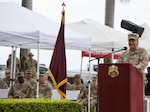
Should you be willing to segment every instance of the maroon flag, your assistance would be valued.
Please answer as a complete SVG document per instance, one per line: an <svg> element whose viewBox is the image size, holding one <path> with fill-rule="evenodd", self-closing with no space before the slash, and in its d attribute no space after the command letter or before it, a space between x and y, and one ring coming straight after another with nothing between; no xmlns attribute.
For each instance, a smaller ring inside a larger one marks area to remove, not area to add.
<svg viewBox="0 0 150 112"><path fill-rule="evenodd" d="M51 78L54 84L54 85L61 97L61 99L65 99L66 97L66 84L67 80L66 75L66 59L65 46L64 31L64 18L65 12L63 9L62 13L62 17L61 24L58 36L56 41L55 46L52 57L51 62L49 67L49 71L48 69Z"/></svg>

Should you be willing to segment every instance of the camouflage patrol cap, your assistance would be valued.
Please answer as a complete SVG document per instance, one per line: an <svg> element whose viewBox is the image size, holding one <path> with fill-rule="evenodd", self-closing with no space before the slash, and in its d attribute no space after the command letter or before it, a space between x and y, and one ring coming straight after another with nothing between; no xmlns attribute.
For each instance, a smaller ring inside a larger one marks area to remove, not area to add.
<svg viewBox="0 0 150 112"><path fill-rule="evenodd" d="M93 79L91 80L97 80L97 77L95 76L91 78Z"/></svg>
<svg viewBox="0 0 150 112"><path fill-rule="evenodd" d="M35 56L31 53L29 53L28 56Z"/></svg>
<svg viewBox="0 0 150 112"><path fill-rule="evenodd" d="M46 76L46 72L45 71L41 71L39 75L42 76Z"/></svg>
<svg viewBox="0 0 150 112"><path fill-rule="evenodd" d="M32 74L32 70L26 70L26 74L30 73L31 74Z"/></svg>
<svg viewBox="0 0 150 112"><path fill-rule="evenodd" d="M80 78L82 76L79 74L75 74L75 78Z"/></svg>
<svg viewBox="0 0 150 112"><path fill-rule="evenodd" d="M139 34L131 33L129 34L128 35L128 40L132 39L137 40L139 36L137 35Z"/></svg>
<svg viewBox="0 0 150 112"><path fill-rule="evenodd" d="M18 72L17 75L17 77L24 77L24 72Z"/></svg>

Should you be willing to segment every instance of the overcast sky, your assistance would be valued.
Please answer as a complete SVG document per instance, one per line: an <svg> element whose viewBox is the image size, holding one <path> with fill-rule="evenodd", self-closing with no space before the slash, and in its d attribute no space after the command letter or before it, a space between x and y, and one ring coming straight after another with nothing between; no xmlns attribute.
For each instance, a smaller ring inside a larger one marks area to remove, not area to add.
<svg viewBox="0 0 150 112"><path fill-rule="evenodd" d="M79 21L84 19L88 19L89 18L97 21L103 24L104 24L105 12L105 0L33 0L33 11L34 11L55 21L60 24L61 18L62 5L63 1L64 1L66 5L65 9L66 11L65 20L66 24ZM150 0L132 0L128 3L121 3L120 0L116 0L115 11L115 24L114 28L123 32L125 32L125 30L120 28L120 23L122 19L125 19L133 22L139 25L141 25L143 23L148 23L146 24L150 25L150 13L149 15L150 7ZM80 63L81 59L79 51L69 52L67 50L67 57L70 57L67 59L68 69L79 69L80 67ZM40 59L40 63L44 63L48 66L49 66L50 58L51 53L50 53L46 51L41 51L40 54L43 57L41 58ZM4 53L0 55L0 64L6 64L6 60L8 57L9 53L11 53L11 48L7 48L5 51L4 48L0 48ZM21 0L0 0L0 2L9 2L9 1L17 3L21 5ZM18 53L17 53L19 57L19 50L17 50ZM35 54L36 56L36 53L37 52L33 51ZM44 56L44 60L43 58Z"/></svg>
<svg viewBox="0 0 150 112"><path fill-rule="evenodd" d="M105 12L105 0L32 0L33 2L33 11L50 18L59 23L60 23L61 16L62 6L61 6L63 2L64 1L66 5L65 9L66 11L65 20L66 24L69 23L78 21L89 18L97 21L103 24L104 24ZM120 27L120 23L122 19L126 19L140 25L143 23L145 23L150 24L150 18L149 14L150 6L150 0L130 0L130 2L128 3L122 3L121 0L114 0L116 1L115 4L115 29L119 29ZM15 2L19 4L21 4L21 0L0 0L0 2L6 2L10 1Z"/></svg>

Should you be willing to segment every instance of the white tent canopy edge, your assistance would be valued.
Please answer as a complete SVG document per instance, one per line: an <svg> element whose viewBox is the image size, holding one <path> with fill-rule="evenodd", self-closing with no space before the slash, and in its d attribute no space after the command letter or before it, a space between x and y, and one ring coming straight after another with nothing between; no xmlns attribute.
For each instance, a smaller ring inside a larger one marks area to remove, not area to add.
<svg viewBox="0 0 150 112"><path fill-rule="evenodd" d="M37 48L37 43L40 43L40 48L42 48L49 49L54 48L55 42L57 38L58 32L60 27L61 26L52 20L36 13L26 8L12 2L3 2L1 3L0 4L0 13L1 17L0 26L0 46L13 46L25 48ZM65 42L66 48L71 49L89 49L91 46L91 39L89 36L83 35L72 30L66 27L65 28ZM32 43L30 43L29 42L30 40L30 38ZM80 41L83 44L79 44ZM29 43L30 44L26 44L27 43ZM17 38L20 37L22 38Z"/></svg>

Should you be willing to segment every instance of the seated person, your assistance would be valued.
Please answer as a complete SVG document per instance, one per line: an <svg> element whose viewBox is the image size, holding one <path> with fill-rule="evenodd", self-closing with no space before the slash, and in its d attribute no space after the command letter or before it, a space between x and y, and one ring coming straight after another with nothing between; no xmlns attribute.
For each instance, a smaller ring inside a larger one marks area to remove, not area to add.
<svg viewBox="0 0 150 112"><path fill-rule="evenodd" d="M5 71L5 78L3 78L3 81L6 82L6 83L9 88L10 84L10 71L11 70L7 69Z"/></svg>
<svg viewBox="0 0 150 112"><path fill-rule="evenodd" d="M148 82L145 87L145 95L150 95L150 67L148 67L147 70L148 74L147 72L146 77Z"/></svg>
<svg viewBox="0 0 150 112"><path fill-rule="evenodd" d="M68 82L66 84L66 90L72 90L72 84Z"/></svg>
<svg viewBox="0 0 150 112"><path fill-rule="evenodd" d="M50 82L48 80L48 76L47 78L46 72L42 71L39 75L39 99L40 97L45 98L49 98L49 100L52 96L52 86ZM29 97L36 98L37 88L36 90L37 86L36 85L36 87L33 91L32 89L31 96Z"/></svg>
<svg viewBox="0 0 150 112"><path fill-rule="evenodd" d="M97 96L98 92L97 94L98 90L97 77L93 77L92 80L90 92L90 112L94 112L94 109L97 105Z"/></svg>
<svg viewBox="0 0 150 112"><path fill-rule="evenodd" d="M81 82L81 75L80 74L76 74L75 77L75 81L72 85L72 90L80 90L80 94L78 96L77 102L82 102L83 106L86 106L87 104L87 99L86 101L87 97L87 91L86 86L82 83Z"/></svg>
<svg viewBox="0 0 150 112"><path fill-rule="evenodd" d="M24 73L23 72L19 72L18 74L17 72L17 78L16 76L17 80L14 85L12 85L10 89L8 94L8 98L29 98L30 94L31 88L29 84L30 83L25 82L24 77Z"/></svg>
<svg viewBox="0 0 150 112"><path fill-rule="evenodd" d="M7 89L8 87L7 83L0 78L0 89Z"/></svg>
<svg viewBox="0 0 150 112"><path fill-rule="evenodd" d="M37 84L36 80L32 78L32 74L33 76L32 71L33 70L26 70L25 75L25 81L30 84L31 88L34 89L35 88Z"/></svg>

